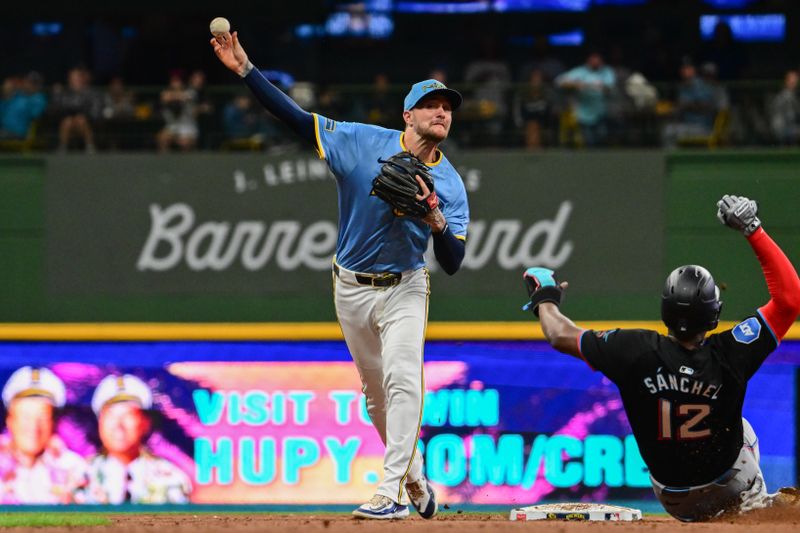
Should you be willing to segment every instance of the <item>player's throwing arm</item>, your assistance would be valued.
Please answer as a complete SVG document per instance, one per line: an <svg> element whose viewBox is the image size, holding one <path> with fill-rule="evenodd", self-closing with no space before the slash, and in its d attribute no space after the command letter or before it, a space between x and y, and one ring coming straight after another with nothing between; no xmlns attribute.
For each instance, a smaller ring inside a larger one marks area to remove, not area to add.
<svg viewBox="0 0 800 533"><path fill-rule="evenodd" d="M424 255L432 238L436 260L447 274L455 274L463 261L469 214L464 182L438 146L448 137L454 111L462 102L461 94L432 79L414 84L403 102L402 117L405 126L402 132L361 123L341 122L305 111L272 84L253 65L237 37L224 23L217 22L210 42L215 54L228 69L240 76L262 105L317 150L335 176L339 200L339 229L333 265L334 299L337 317L363 386L370 420L386 446L383 477L371 499L352 512L356 517L372 519L400 519L409 516L409 501L422 518L433 518L439 511L435 493L423 474L423 460L417 449L425 390L423 355L430 283Z"/></svg>

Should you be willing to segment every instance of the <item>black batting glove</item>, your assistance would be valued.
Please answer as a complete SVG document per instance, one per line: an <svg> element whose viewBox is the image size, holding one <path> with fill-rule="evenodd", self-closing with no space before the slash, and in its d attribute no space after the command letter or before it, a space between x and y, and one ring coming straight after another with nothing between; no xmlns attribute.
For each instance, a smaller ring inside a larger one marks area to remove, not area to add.
<svg viewBox="0 0 800 533"><path fill-rule="evenodd" d="M531 310L537 317L539 316L538 307L541 303L550 302L560 306L562 289L556 281L552 270L541 267L531 267L526 270L523 276L524 281L529 295L530 301L521 308L524 310Z"/></svg>

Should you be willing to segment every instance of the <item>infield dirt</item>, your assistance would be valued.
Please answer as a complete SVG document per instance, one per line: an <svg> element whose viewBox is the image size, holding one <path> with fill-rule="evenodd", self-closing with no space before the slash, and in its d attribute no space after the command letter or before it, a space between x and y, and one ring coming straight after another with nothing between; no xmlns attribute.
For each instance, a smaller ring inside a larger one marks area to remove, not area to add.
<svg viewBox="0 0 800 533"><path fill-rule="evenodd" d="M549 532L568 533L612 531L617 533L640 532L658 533L672 531L715 533L787 533L800 531L800 508L782 508L759 511L747 515L726 517L707 523L686 524L667 517L645 517L643 521L633 523L613 522L596 523L563 522L510 522L505 515L449 512L429 521L414 517L400 521L383 522L356 520L346 515L329 514L147 514L110 515L113 526L80 527L10 528L16 531L34 531L38 533L80 533L85 530L94 533L154 533L158 532L181 533L199 533L223 531L227 533L284 532L321 533L328 531L339 533L364 533L371 531L386 533L437 533L441 532L466 533Z"/></svg>

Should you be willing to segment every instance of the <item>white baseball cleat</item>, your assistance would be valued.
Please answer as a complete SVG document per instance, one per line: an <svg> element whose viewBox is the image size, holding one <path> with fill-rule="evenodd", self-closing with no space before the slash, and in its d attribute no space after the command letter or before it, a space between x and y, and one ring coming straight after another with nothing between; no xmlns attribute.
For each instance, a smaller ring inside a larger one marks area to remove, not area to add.
<svg viewBox="0 0 800 533"><path fill-rule="evenodd" d="M362 505L351 513L357 518L376 519L403 519L409 517L409 511L407 506L396 503L386 496L376 494L370 501Z"/></svg>
<svg viewBox="0 0 800 533"><path fill-rule="evenodd" d="M418 512L421 517L425 519L431 519L438 513L438 505L435 493L429 482L424 478L417 481L406 483L406 489L412 504Z"/></svg>

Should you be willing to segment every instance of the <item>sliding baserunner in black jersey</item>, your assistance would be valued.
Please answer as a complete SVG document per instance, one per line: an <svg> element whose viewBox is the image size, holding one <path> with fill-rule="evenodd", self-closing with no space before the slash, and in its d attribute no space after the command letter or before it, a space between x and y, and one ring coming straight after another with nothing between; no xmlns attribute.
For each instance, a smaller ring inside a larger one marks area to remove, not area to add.
<svg viewBox="0 0 800 533"><path fill-rule="evenodd" d="M560 312L558 305L566 283L556 283L552 270L530 267L524 275L531 299L527 307L539 316L545 337L555 349L580 358L613 381L619 389L628 419L650 473L655 493L668 513L683 521L706 520L728 510L745 511L770 505L775 501L789 498L768 494L759 465L758 441L750 424L741 417L747 383L791 327L800 312L800 280L790 261L761 227L755 202L746 198L726 195L718 204L718 217L723 224L743 232L763 268L771 299L732 329L706 336L717 327L722 302L711 274L702 266L688 265L673 270L663 288L661 314L670 334L663 336L654 331L618 329L603 331L582 330Z"/></svg>

